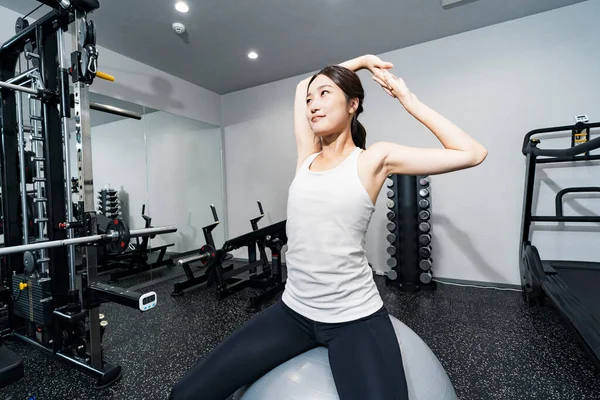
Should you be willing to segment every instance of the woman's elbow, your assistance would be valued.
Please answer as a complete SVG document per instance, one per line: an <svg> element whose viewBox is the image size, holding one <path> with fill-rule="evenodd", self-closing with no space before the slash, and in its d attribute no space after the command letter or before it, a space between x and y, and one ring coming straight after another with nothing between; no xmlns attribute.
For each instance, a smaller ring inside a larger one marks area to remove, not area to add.
<svg viewBox="0 0 600 400"><path fill-rule="evenodd" d="M487 158L488 152L486 148L482 146L480 146L480 148L475 151L473 157L473 166L476 166L482 163Z"/></svg>

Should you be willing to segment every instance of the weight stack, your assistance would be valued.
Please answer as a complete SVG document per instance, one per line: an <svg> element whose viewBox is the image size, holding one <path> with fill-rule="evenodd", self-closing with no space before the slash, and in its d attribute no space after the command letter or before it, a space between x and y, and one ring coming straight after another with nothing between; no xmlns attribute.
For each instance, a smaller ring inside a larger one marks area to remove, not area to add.
<svg viewBox="0 0 600 400"><path fill-rule="evenodd" d="M435 289L432 271L433 262L431 256L431 195L430 178L425 176L391 175L386 179L387 193L387 200L386 205L388 209L387 216L387 265L391 268L387 275L387 284L395 286L406 292L414 292L424 289Z"/></svg>
<svg viewBox="0 0 600 400"><path fill-rule="evenodd" d="M24 319L41 324L50 324L52 321L52 299L51 282L50 278L29 278L22 274L16 274L12 276L12 292L15 299L14 304L14 313L18 316ZM21 282L25 282L29 285L21 291L19 286Z"/></svg>
<svg viewBox="0 0 600 400"><path fill-rule="evenodd" d="M99 192L98 201L98 213L103 215L110 219L119 218L121 214L120 205L120 200L119 202L117 191L113 189L109 188L105 188Z"/></svg>

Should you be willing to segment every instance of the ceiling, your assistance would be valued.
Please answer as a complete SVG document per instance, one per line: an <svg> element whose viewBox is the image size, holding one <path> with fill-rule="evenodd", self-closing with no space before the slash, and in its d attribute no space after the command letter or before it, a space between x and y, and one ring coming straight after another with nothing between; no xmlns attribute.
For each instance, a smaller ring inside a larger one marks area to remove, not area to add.
<svg viewBox="0 0 600 400"><path fill-rule="evenodd" d="M174 7L175 0L100 0L101 7L93 13L92 17L98 29L98 44L210 90L219 94L223 94L314 71L328 64L337 63L366 53L377 54L581 2L585 0L487 0L467 1L461 6L445 9L441 7L442 0L320 0L187 0L191 10L186 14L178 13ZM41 4L34 0L0 0L0 5L24 14ZM187 28L187 33L180 37L171 30L172 22L183 22ZM251 50L258 52L259 58L251 61L246 55ZM37 18L50 9L44 6L31 16Z"/></svg>

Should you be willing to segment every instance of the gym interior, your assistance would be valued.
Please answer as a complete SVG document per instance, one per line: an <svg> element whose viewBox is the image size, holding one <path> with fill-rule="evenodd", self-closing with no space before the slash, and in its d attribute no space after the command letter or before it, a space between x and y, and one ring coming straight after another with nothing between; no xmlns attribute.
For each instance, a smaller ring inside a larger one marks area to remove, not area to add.
<svg viewBox="0 0 600 400"><path fill-rule="evenodd" d="M0 282L0 399L167 399L174 385L225 338L281 299L286 284L287 216L288 190L295 176L294 95L298 83L326 66L371 53L394 64L393 70L420 99L463 128L488 149L486 161L475 168L440 175L390 175L381 189L364 245L374 279L400 340L411 399L600 399L600 302L595 294L600 283L598 161L600 157L600 43L600 0L494 1L487 0L264 2L145 0L0 0L1 195L2 235ZM230 395L229 399L338 399L325 352L295 357ZM364 69L358 72L365 90L364 112L360 118L367 131L367 145L383 141L418 147L441 147L437 138L386 94Z"/></svg>

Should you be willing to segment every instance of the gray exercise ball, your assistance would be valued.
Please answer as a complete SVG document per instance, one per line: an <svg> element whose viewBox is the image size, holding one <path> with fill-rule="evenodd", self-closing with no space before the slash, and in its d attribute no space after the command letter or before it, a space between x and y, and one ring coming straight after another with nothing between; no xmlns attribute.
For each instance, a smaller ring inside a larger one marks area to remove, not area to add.
<svg viewBox="0 0 600 400"><path fill-rule="evenodd" d="M315 400L340 400L337 392L329 364L327 347L318 347L297 356L278 366L253 383L238 390L234 396L234 400ZM402 353L410 400L457 400L454 389L444 369L432 351L414 331L394 317L390 316Z"/></svg>

